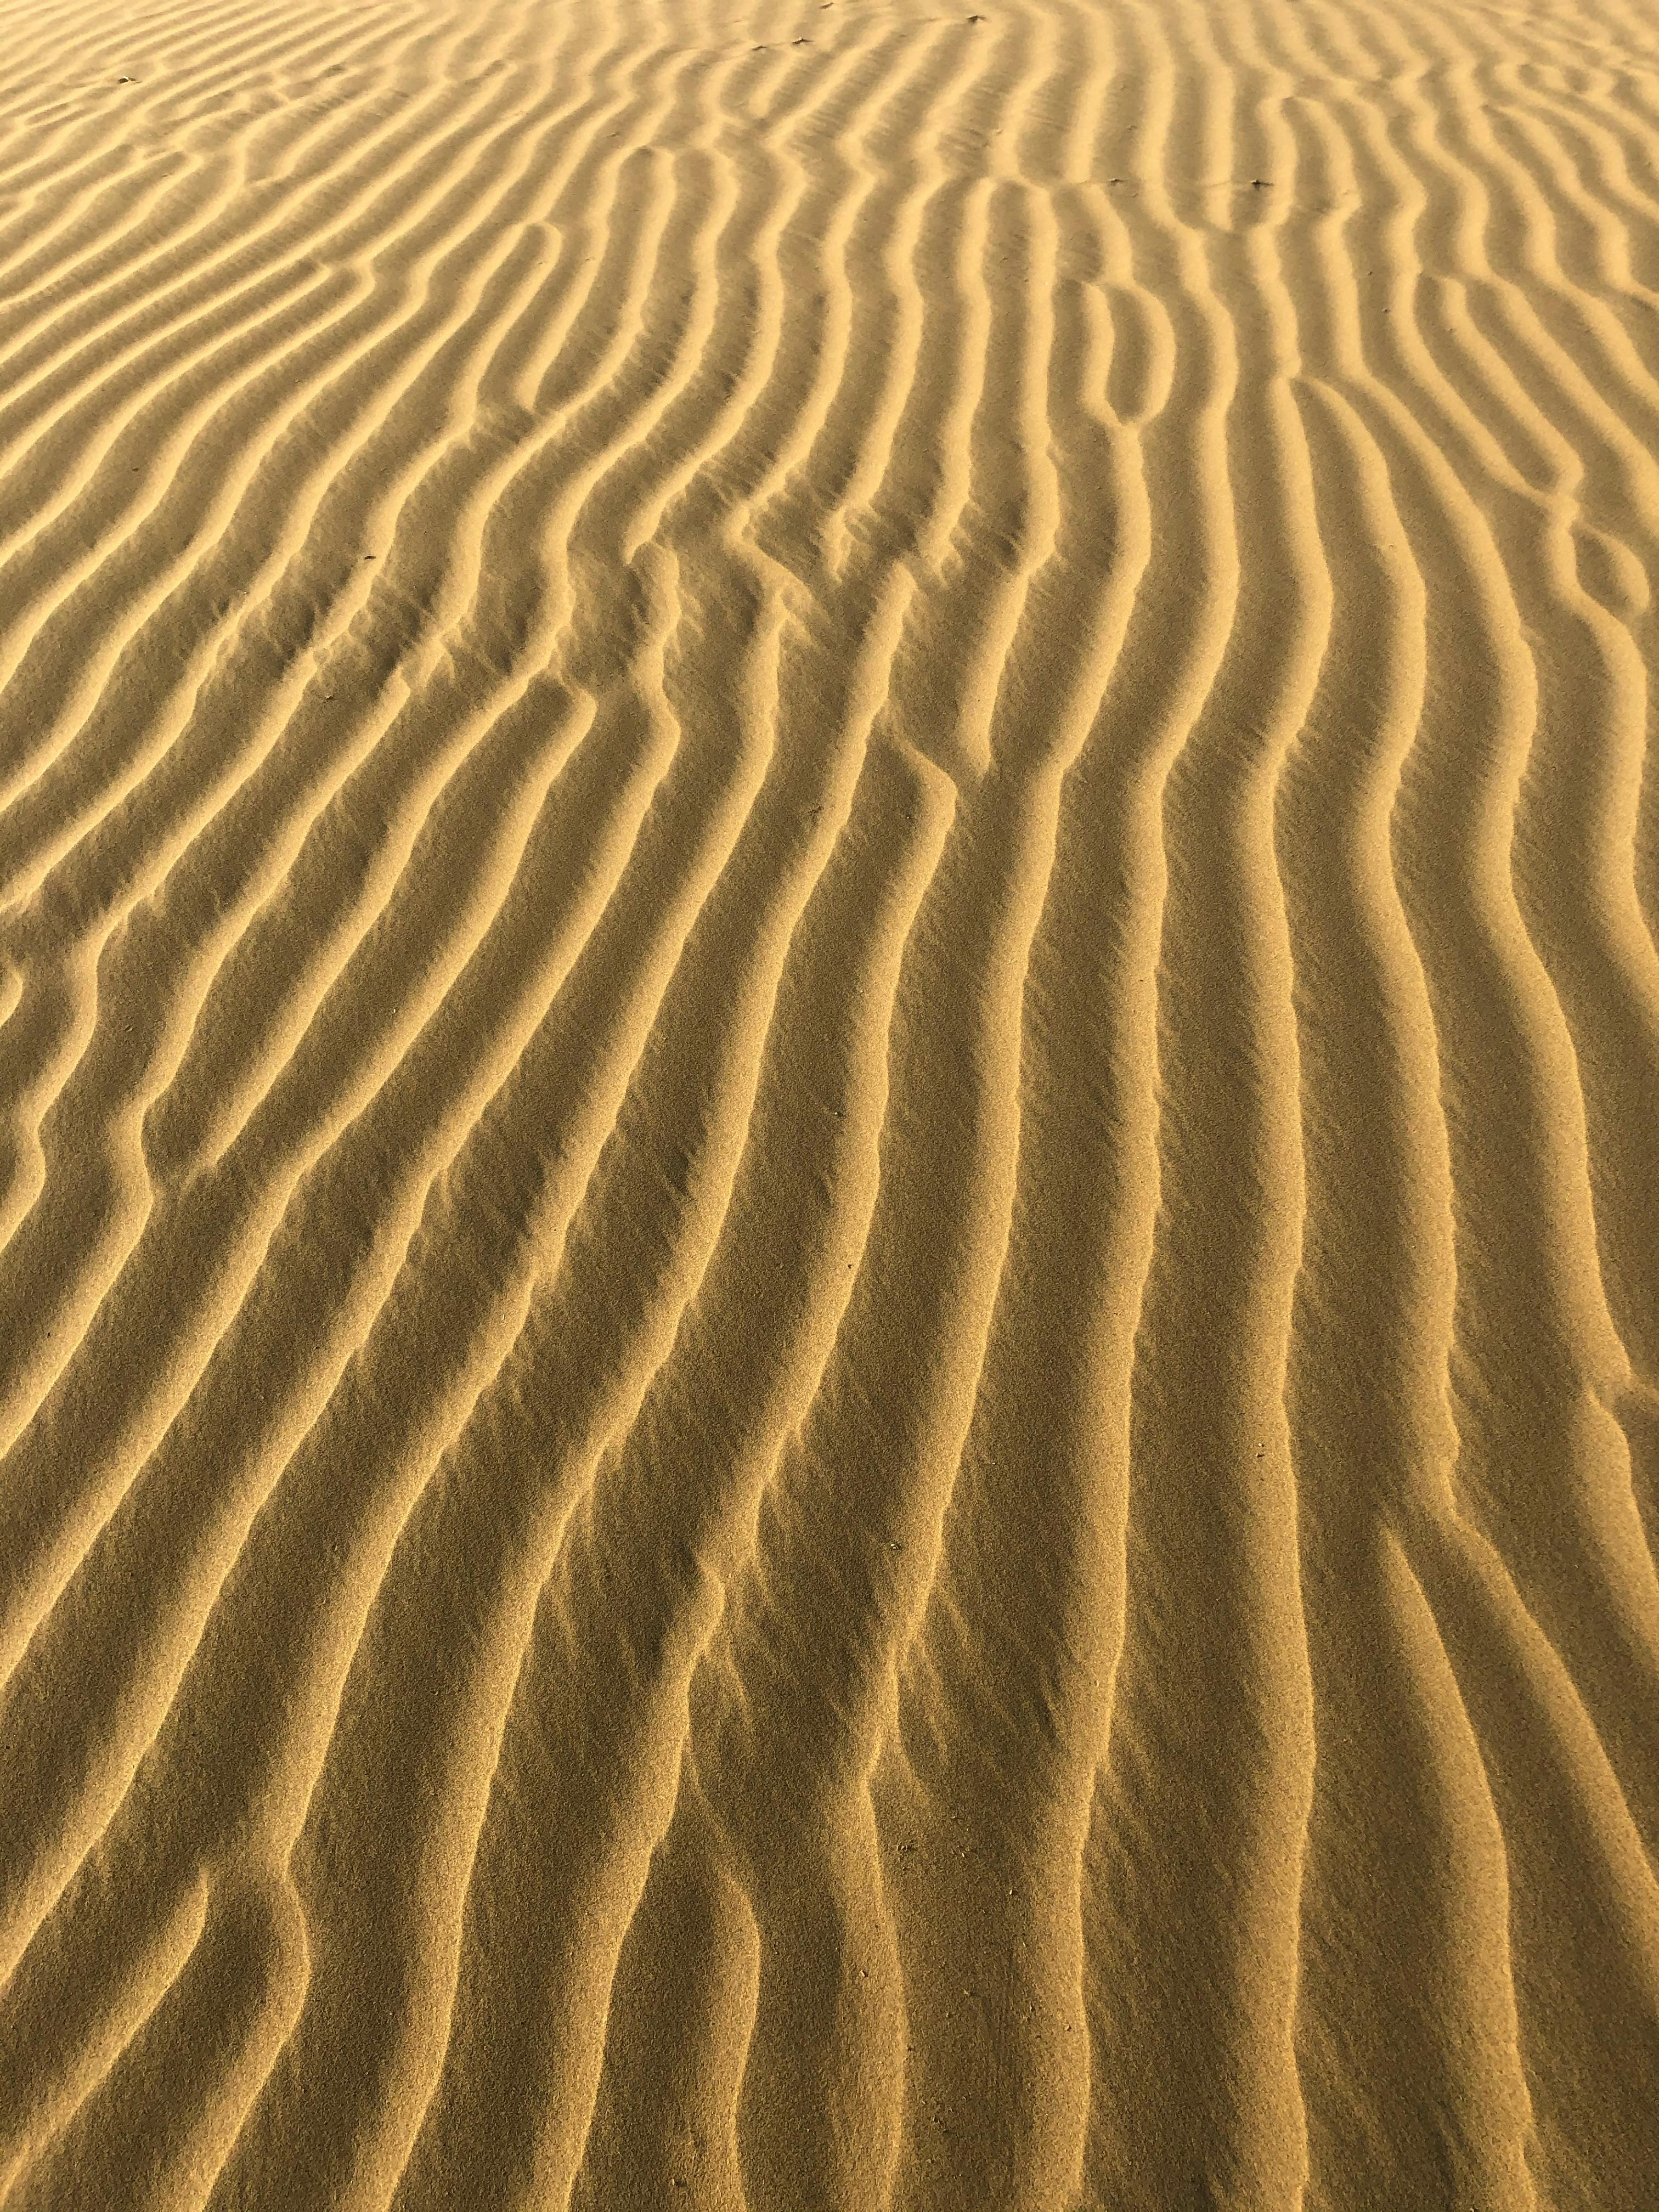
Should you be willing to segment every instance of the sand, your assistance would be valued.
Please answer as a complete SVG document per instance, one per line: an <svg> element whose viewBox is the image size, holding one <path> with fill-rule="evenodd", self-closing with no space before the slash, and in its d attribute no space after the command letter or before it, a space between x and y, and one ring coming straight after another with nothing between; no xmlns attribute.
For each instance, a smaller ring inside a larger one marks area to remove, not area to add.
<svg viewBox="0 0 1659 2212"><path fill-rule="evenodd" d="M1659 548L1659 17L1635 0L0 0L0 2198L8 2212L1654 2212L1659 2194L1659 782L1649 767Z"/></svg>

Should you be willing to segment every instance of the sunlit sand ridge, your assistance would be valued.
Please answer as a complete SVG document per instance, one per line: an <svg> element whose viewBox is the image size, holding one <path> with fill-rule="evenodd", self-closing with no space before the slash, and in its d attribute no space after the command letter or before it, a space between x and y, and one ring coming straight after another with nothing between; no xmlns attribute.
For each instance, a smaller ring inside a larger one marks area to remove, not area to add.
<svg viewBox="0 0 1659 2212"><path fill-rule="evenodd" d="M0 0L0 2200L9 2212L1654 2212L1659 2196L1659 781L1648 770L1659 545L1659 20L1635 0L974 0L953 15L905 0Z"/></svg>

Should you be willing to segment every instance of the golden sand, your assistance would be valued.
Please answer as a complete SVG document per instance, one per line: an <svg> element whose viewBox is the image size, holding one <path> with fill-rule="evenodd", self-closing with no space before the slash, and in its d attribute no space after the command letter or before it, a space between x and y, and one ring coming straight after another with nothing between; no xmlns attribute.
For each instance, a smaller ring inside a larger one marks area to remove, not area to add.
<svg viewBox="0 0 1659 2212"><path fill-rule="evenodd" d="M1659 541L1659 15L1632 0L0 0L0 2203L21 2212L1656 2212L1659 2167L1659 784L1649 765Z"/></svg>

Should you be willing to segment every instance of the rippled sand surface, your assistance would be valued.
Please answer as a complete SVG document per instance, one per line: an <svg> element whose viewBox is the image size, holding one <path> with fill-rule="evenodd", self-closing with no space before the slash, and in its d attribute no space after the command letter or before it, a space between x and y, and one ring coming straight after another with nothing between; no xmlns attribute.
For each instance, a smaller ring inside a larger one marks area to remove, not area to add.
<svg viewBox="0 0 1659 2212"><path fill-rule="evenodd" d="M1659 2181L1659 777L1650 760L1659 536L1659 17L1631 0L0 0L0 2201L30 2212L1655 2212Z"/></svg>

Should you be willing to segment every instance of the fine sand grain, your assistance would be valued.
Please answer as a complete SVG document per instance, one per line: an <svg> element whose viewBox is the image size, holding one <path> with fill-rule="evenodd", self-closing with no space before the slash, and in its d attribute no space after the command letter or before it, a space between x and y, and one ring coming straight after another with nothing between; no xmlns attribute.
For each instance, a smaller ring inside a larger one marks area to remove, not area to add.
<svg viewBox="0 0 1659 2212"><path fill-rule="evenodd" d="M1659 16L1636 0L0 0L0 2203L21 2212L1656 2212L1659 2168L1659 775L1652 769L1659 562Z"/></svg>

